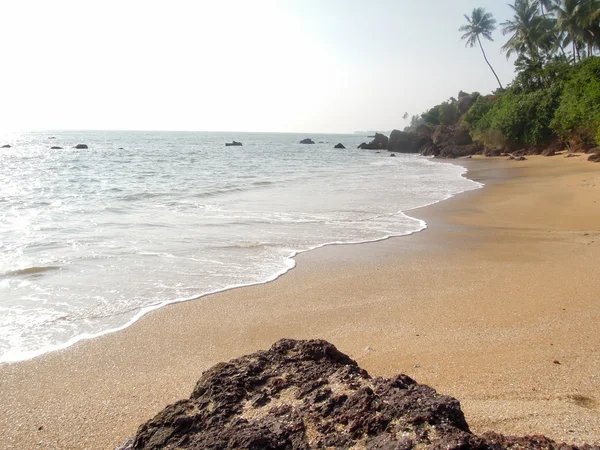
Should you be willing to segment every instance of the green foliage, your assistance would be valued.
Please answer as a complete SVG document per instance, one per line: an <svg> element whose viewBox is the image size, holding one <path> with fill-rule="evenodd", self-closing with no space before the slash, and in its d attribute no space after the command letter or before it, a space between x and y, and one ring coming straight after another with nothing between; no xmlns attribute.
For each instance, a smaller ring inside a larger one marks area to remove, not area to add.
<svg viewBox="0 0 600 450"><path fill-rule="evenodd" d="M483 116L492 108L493 104L490 98L479 96L476 101L471 107L465 115L465 119L472 127L477 127L478 123Z"/></svg>
<svg viewBox="0 0 600 450"><path fill-rule="evenodd" d="M422 114L422 118L426 124L433 125L433 126L440 125L440 105L437 105L432 108L426 112Z"/></svg>
<svg viewBox="0 0 600 450"><path fill-rule="evenodd" d="M591 144L594 140L600 146L600 57L586 58L572 69L568 80L565 84L560 103L552 121L552 129L563 139L578 140L585 144Z"/></svg>
<svg viewBox="0 0 600 450"><path fill-rule="evenodd" d="M555 111L560 101L561 85L557 83L548 88L530 91L526 91L510 87L477 122L476 128L481 131L498 130L506 140L514 145L540 145L550 140L553 136L553 132L550 126Z"/></svg>
<svg viewBox="0 0 600 450"><path fill-rule="evenodd" d="M458 106L457 108L456 102L445 102L438 106L439 116L439 122L447 126L455 124L457 122L459 115Z"/></svg>

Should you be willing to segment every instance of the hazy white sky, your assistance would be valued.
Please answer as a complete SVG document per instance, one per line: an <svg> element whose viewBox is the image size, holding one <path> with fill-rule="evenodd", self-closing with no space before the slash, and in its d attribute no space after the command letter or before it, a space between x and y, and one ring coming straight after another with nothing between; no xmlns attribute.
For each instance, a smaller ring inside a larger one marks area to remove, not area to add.
<svg viewBox="0 0 600 450"><path fill-rule="evenodd" d="M276 0L118 0L7 0L0 2L0 131L51 129L116 129L350 132L357 130L388 130L405 126L403 113L416 114L462 90L489 92L498 87L478 48L465 48L457 28L465 22L463 15L478 5L493 13L499 23L509 17L510 9L503 0ZM499 51L506 38L497 29L494 42L483 42L491 62L505 86L513 77L513 64Z"/></svg>

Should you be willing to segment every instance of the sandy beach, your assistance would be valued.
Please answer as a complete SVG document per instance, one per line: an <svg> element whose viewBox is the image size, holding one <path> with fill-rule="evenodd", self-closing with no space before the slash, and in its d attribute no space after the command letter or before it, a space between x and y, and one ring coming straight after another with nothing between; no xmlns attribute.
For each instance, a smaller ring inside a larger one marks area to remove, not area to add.
<svg viewBox="0 0 600 450"><path fill-rule="evenodd" d="M469 178L485 183L485 187L409 213L428 222L428 230L413 235L369 244L330 246L297 256L297 268L272 283L229 291L156 311L126 330L79 343L70 348L28 361L0 366L0 449L111 449L135 433L138 426L168 404L188 396L202 371L219 362L268 347L279 338L323 338L333 343L374 376L389 376L402 372L460 400L471 429L477 433L492 430L507 434L541 434L568 443L600 442L600 192L600 164L586 163L584 156L567 159L560 155L549 158L535 156L519 163L499 158L460 160L469 170Z"/></svg>

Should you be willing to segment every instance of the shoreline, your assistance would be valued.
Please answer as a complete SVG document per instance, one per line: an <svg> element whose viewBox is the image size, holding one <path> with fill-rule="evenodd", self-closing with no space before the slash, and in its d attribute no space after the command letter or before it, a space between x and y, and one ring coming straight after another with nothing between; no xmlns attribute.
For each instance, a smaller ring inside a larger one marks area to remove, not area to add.
<svg viewBox="0 0 600 450"><path fill-rule="evenodd" d="M447 164L461 166L466 170L458 176L479 185L470 189L458 192L436 201L406 210L401 210L391 215L400 215L419 221L419 228L402 234L394 234L371 240L352 242L335 241L321 244L302 250L294 250L284 261L285 267L264 280L242 284L224 287L188 298L165 301L157 304L144 307L123 325L114 328L110 328L91 335L87 333L74 336L66 342L54 345L44 349L35 350L18 353L16 357L0 358L0 365L19 363L35 359L50 353L65 350L81 342L97 338L122 331L134 325L146 315L175 304L201 300L206 297L237 289L266 284L273 282L285 275L296 267L296 259L299 255L317 250L328 246L343 245L358 245L381 242L389 239L405 237L426 230L428 226L424 220L408 215L408 212L432 206L473 190L481 189L485 184L468 179L468 170L464 165L436 160L436 164ZM419 155L419 157L430 159L425 157Z"/></svg>
<svg viewBox="0 0 600 450"><path fill-rule="evenodd" d="M280 337L328 339L373 375L390 376L400 371L460 400L473 432L492 430L510 434L542 433L554 439L577 443L600 441L596 428L599 418L600 358L596 347L600 333L594 325L600 316L599 303L593 301L600 292L600 281L593 265L600 253L594 238L600 236L597 221L600 205L594 203L600 186L598 166L581 161L558 158L530 158L526 164L497 160L465 160L469 179L487 181L485 189L477 189L411 212L429 225L427 229L409 236L358 245L333 245L297 255L296 268L274 282L225 291L205 297L203 301L172 304L147 315L129 328L26 361L0 366L0 405L6 413L0 420L0 447L85 448L109 448L127 439L141 423L168 404L188 396L201 372L214 364L270 345ZM556 214L562 209L577 213L568 219Z"/></svg>

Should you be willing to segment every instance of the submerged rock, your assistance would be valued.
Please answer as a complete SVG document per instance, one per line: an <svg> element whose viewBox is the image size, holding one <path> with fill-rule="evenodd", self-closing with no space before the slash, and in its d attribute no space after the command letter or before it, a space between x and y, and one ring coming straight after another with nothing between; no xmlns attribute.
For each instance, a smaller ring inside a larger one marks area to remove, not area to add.
<svg viewBox="0 0 600 450"><path fill-rule="evenodd" d="M78 144L73 148L78 149L88 149L88 146L85 144Z"/></svg>
<svg viewBox="0 0 600 450"><path fill-rule="evenodd" d="M225 143L225 146L242 146L242 143L234 140L230 143Z"/></svg>
<svg viewBox="0 0 600 450"><path fill-rule="evenodd" d="M315 142L311 140L313 139L308 138L301 140L300 143L303 144L314 144Z"/></svg>
<svg viewBox="0 0 600 450"><path fill-rule="evenodd" d="M419 448L456 449L555 448L555 442L543 437L514 438L491 433L481 436L472 434L456 399L438 394L430 387L419 384L404 374L388 379L370 377L356 362L327 342L320 340L300 341L284 339L277 342L270 349L219 364L204 372L189 398L169 406L139 428L136 436L118 448L123 450L140 449L216 449L235 448L258 449L305 449L328 448L405 449ZM572 449L577 447L564 446L559 448Z"/></svg>
<svg viewBox="0 0 600 450"><path fill-rule="evenodd" d="M11 148L11 145L7 144L4 145L3 144L0 148Z"/></svg>
<svg viewBox="0 0 600 450"><path fill-rule="evenodd" d="M54 150L58 149L63 149L63 147L57 146L53 146L49 148Z"/></svg>
<svg viewBox="0 0 600 450"><path fill-rule="evenodd" d="M339 149L343 149L347 148L341 143L338 143L338 144L334 146L334 148Z"/></svg>

